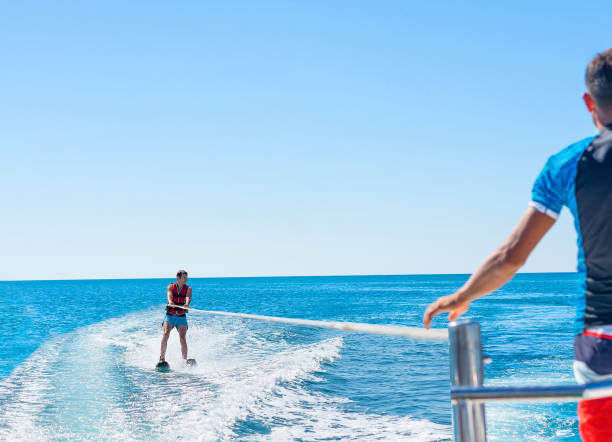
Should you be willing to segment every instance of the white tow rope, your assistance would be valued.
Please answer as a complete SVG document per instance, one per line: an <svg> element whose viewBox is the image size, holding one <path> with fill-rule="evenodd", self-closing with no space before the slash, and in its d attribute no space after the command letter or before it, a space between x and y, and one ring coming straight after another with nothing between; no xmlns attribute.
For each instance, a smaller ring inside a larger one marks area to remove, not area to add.
<svg viewBox="0 0 612 442"><path fill-rule="evenodd" d="M321 321L292 318L277 317L231 312L202 310L193 308L189 308L190 311L224 316L239 317L239 318L261 320L271 322L291 324L332 329L350 332L356 332L394 336L399 336L416 339L437 340L443 340L448 339L448 329L428 329L396 325L385 325L362 323L347 322Z"/></svg>

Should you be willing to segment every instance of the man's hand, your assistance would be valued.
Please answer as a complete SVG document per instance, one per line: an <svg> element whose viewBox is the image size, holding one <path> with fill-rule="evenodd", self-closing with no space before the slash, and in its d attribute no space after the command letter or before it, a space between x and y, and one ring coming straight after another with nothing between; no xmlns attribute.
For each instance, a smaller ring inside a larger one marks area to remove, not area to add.
<svg viewBox="0 0 612 442"><path fill-rule="evenodd" d="M436 301L429 305L424 314L423 318L423 322L426 329L429 329L433 317L438 314L444 312L449 312L449 321L454 321L460 316L468 310L470 303L465 301L460 301L457 293L439 298Z"/></svg>

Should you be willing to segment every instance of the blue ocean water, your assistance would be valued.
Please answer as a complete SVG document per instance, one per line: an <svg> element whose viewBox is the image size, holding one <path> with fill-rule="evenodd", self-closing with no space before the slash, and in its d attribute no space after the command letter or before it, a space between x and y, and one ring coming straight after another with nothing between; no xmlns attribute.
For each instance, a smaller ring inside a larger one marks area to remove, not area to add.
<svg viewBox="0 0 612 442"><path fill-rule="evenodd" d="M172 279L98 280L0 282L0 439L39 440L313 440L451 440L452 434L449 395L448 347L446 342L411 341L401 338L347 333L190 312L188 337L190 357L198 359L197 369L182 368L177 333L171 335L167 359L175 370L159 374L152 369L158 357L166 286ZM425 307L439 296L453 292L469 275L420 275L416 276L383 276L190 279L194 308L313 319L419 326ZM482 323L484 352L493 359L485 368L486 384L572 383L572 323L575 313L573 298L578 282L576 274L520 274L502 289L474 303L466 316ZM542 440L578 440L576 404L507 404L487 404L488 436L492 441ZM433 327L446 327L446 317L437 317Z"/></svg>

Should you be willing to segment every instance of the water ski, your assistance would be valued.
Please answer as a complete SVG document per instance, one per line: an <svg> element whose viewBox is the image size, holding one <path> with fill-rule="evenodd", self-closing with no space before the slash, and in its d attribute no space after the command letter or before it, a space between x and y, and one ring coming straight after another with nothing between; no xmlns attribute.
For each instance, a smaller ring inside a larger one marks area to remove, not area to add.
<svg viewBox="0 0 612 442"><path fill-rule="evenodd" d="M195 359L187 359L186 362L186 366L189 367L196 367L197 364Z"/></svg>
<svg viewBox="0 0 612 442"><path fill-rule="evenodd" d="M170 371L170 367L167 361L159 361L156 365L155 369L159 372L168 372Z"/></svg>

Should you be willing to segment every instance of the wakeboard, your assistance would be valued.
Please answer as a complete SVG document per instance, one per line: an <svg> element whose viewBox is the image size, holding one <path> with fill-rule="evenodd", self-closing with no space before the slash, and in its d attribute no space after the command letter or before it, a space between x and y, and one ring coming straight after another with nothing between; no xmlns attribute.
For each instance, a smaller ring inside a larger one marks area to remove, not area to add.
<svg viewBox="0 0 612 442"><path fill-rule="evenodd" d="M196 360L194 359L187 359L186 362L185 361L187 367L191 367L193 368L197 366Z"/></svg>
<svg viewBox="0 0 612 442"><path fill-rule="evenodd" d="M156 365L155 367L156 371L161 372L169 372L170 370L170 365L165 361L159 361Z"/></svg>

